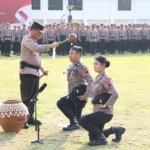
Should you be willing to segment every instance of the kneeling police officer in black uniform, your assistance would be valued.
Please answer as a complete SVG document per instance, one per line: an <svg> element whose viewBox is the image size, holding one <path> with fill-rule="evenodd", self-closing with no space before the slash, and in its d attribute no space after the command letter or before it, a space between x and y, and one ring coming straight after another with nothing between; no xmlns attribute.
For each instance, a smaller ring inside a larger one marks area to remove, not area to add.
<svg viewBox="0 0 150 150"><path fill-rule="evenodd" d="M67 125L69 126L63 128L64 131L68 131L80 129L79 128L78 120L81 118L82 110L85 106L87 101L86 102L87 98L82 101L77 98L77 96L84 95L86 98L87 96L91 90L91 84L93 83L93 79L88 69L80 60L82 53L82 48L78 46L73 46L70 51L69 56L70 60L72 63L67 69L67 73L68 89L68 93L69 95L62 98L57 102L57 105L58 107L70 121L70 125ZM86 86L86 82L88 83L87 88Z"/></svg>

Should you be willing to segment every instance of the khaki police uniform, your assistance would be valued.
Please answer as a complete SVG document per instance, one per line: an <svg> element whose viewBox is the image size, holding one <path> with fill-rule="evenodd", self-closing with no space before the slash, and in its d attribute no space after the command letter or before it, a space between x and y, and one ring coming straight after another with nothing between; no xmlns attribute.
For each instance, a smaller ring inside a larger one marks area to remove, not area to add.
<svg viewBox="0 0 150 150"><path fill-rule="evenodd" d="M91 97L93 98L97 95L103 93L110 93L111 95L107 102L104 104L106 107L102 109L101 108L97 108L96 105L93 105L93 113L85 116L83 117L79 120L79 124L89 132L89 136L91 141L94 140L99 139L102 134L104 126L104 125L112 119L114 112L113 106L116 101L118 97L118 93L110 77L105 73L104 74L100 76L98 75L94 81L91 88Z"/></svg>
<svg viewBox="0 0 150 150"><path fill-rule="evenodd" d="M70 94L72 92L73 88L80 86L80 85L88 83L86 90L84 95L87 96L91 90L91 84L93 83L93 79L88 69L84 64L79 61L78 63L69 65L69 67L67 69L67 74L68 90L68 94ZM77 98L75 99L77 100L69 99L68 101L67 96L62 98L57 102L58 109L59 108L70 121L70 124L75 124L79 122L77 122L80 118L82 113L82 109L83 109L86 103L86 100L82 101Z"/></svg>
<svg viewBox="0 0 150 150"><path fill-rule="evenodd" d="M78 35L80 43L80 45L83 49L83 54L87 53L86 52L86 37L88 36L87 33L87 29L86 31L84 27L83 27L79 30Z"/></svg>
<svg viewBox="0 0 150 150"><path fill-rule="evenodd" d="M110 29L108 33L109 49L109 53L112 54L116 53L115 52L115 46L117 38L117 34L116 30L112 29Z"/></svg>
<svg viewBox="0 0 150 150"><path fill-rule="evenodd" d="M140 34L138 29L134 28L130 30L130 34L129 37L131 41L131 51L134 53L138 52L139 48L138 45L139 47L138 43L140 38Z"/></svg>
<svg viewBox="0 0 150 150"><path fill-rule="evenodd" d="M106 29L105 28L101 28L99 31L99 44L100 52L101 54L105 54L106 47L106 43L108 38L108 33Z"/></svg>
<svg viewBox="0 0 150 150"><path fill-rule="evenodd" d="M122 53L123 54L126 49L126 43L127 37L127 33L125 29L119 29L118 32L118 42L119 40L118 45L119 54Z"/></svg>
<svg viewBox="0 0 150 150"><path fill-rule="evenodd" d="M20 72L20 77L21 85L20 83L21 98L24 104L28 107L30 115L30 119L31 118L33 117L34 109L34 105L31 103L30 102L32 98L36 93L38 91L39 85L39 75L40 77L39 70L43 69L41 62L41 58L39 54L41 52L49 51L50 49L50 45L48 44L42 45L38 45L36 41L32 39L30 34L23 37L21 45L21 62L20 69L19 74ZM25 61L28 64L24 64Z"/></svg>

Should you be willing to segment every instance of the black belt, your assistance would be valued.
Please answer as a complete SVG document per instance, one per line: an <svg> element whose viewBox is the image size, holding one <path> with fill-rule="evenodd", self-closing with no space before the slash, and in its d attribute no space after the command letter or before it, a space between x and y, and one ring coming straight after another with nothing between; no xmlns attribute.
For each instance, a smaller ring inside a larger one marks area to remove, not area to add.
<svg viewBox="0 0 150 150"><path fill-rule="evenodd" d="M28 63L24 61L20 61L20 68L23 69L26 67L28 67L34 69L39 70L41 67L30 64L28 64Z"/></svg>

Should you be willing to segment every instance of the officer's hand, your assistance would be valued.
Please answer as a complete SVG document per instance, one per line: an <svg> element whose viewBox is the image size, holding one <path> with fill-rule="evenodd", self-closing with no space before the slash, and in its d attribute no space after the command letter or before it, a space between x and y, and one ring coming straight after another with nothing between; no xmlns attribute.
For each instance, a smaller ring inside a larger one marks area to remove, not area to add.
<svg viewBox="0 0 150 150"><path fill-rule="evenodd" d="M51 48L55 48L59 46L59 42L55 42L51 44L50 47Z"/></svg>
<svg viewBox="0 0 150 150"><path fill-rule="evenodd" d="M102 109L106 108L105 107L105 105L100 104L96 104L96 107Z"/></svg>
<svg viewBox="0 0 150 150"><path fill-rule="evenodd" d="M81 96L76 97L83 101L84 100L88 99L87 98L87 97L83 95Z"/></svg>
<svg viewBox="0 0 150 150"><path fill-rule="evenodd" d="M48 76L48 72L50 71L43 69L45 70L41 70L41 72L42 72L44 76Z"/></svg>

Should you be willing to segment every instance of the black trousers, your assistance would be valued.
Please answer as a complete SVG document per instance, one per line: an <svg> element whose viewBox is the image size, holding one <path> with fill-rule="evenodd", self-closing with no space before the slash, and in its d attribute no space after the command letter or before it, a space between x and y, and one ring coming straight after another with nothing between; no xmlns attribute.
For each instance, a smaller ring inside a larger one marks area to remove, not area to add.
<svg viewBox="0 0 150 150"><path fill-rule="evenodd" d="M138 41L139 40L133 39L132 38L130 47L132 52L134 53L138 52L139 48L138 45Z"/></svg>
<svg viewBox="0 0 150 150"><path fill-rule="evenodd" d="M99 47L100 49L100 54L105 54L106 46L106 40L104 39L100 39Z"/></svg>
<svg viewBox="0 0 150 150"><path fill-rule="evenodd" d="M103 131L104 125L110 121L111 121L111 120L113 117L113 115L106 114L101 112L94 112L96 113L92 113L88 115L82 117L79 121L79 123L83 128L89 132L90 139L95 139L95 140L99 138L100 137L100 133Z"/></svg>
<svg viewBox="0 0 150 150"><path fill-rule="evenodd" d="M90 47L90 42L88 40L86 43L86 51L87 53L91 53L90 49L91 45Z"/></svg>
<svg viewBox="0 0 150 150"><path fill-rule="evenodd" d="M130 51L131 51L131 42L128 38L127 43L127 50Z"/></svg>
<svg viewBox="0 0 150 150"><path fill-rule="evenodd" d="M118 49L119 53L123 53L126 49L126 41L124 40L120 40L118 43Z"/></svg>
<svg viewBox="0 0 150 150"><path fill-rule="evenodd" d="M142 52L144 52L148 50L148 43L147 39L141 39L140 44L140 48Z"/></svg>
<svg viewBox="0 0 150 150"><path fill-rule="evenodd" d="M115 52L115 44L116 44L115 40L110 40L109 43L109 52L110 54L114 54Z"/></svg>
<svg viewBox="0 0 150 150"><path fill-rule="evenodd" d="M5 55L9 55L11 51L11 44L12 44L11 40L5 40L4 43L4 51Z"/></svg>
<svg viewBox="0 0 150 150"><path fill-rule="evenodd" d="M83 54L87 53L86 52L86 36L82 36L80 37L81 39L80 45L83 49Z"/></svg>
<svg viewBox="0 0 150 150"><path fill-rule="evenodd" d="M94 54L95 55L97 48L97 42L90 42L90 50L91 54Z"/></svg>
<svg viewBox="0 0 150 150"><path fill-rule="evenodd" d="M70 121L75 118L77 119L77 121L81 118L82 112L82 110L85 106L87 101L82 101L77 98L71 99L73 98L69 98L66 96L64 97L62 97L57 103L58 108L63 112L63 113Z"/></svg>
<svg viewBox="0 0 150 150"><path fill-rule="evenodd" d="M20 42L15 41L13 44L13 52L14 54L19 53L20 53L21 47L21 46Z"/></svg>
<svg viewBox="0 0 150 150"><path fill-rule="evenodd" d="M20 88L21 98L23 102L27 107L29 111L30 117L33 117L34 111L34 105L31 101L31 100L33 97L37 92L39 88L39 77L29 74L20 74L20 79L21 83L20 84Z"/></svg>

